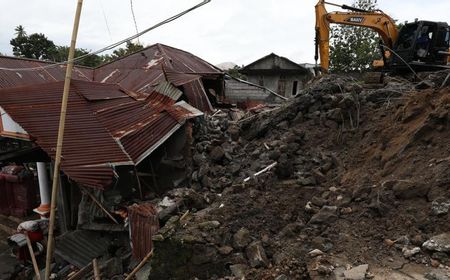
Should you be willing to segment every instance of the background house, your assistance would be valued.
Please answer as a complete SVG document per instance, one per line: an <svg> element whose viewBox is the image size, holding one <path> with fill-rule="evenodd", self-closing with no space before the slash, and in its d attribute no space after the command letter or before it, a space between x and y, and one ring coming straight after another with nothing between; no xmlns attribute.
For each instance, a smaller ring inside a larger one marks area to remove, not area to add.
<svg viewBox="0 0 450 280"><path fill-rule="evenodd" d="M272 53L242 68L240 72L245 75L246 75L249 82L265 87L285 97L290 97L296 95L304 86L307 81L312 77L312 73L306 68L284 57L279 56L273 53Z"/></svg>

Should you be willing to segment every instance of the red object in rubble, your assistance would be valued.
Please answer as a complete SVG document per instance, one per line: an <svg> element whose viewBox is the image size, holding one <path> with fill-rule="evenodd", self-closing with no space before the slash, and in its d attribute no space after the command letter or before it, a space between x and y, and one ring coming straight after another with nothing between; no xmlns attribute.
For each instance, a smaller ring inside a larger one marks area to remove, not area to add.
<svg viewBox="0 0 450 280"><path fill-rule="evenodd" d="M37 194L38 186L36 181L32 175L22 177L20 176L2 172L0 175L0 214L23 217L29 215L38 204Z"/></svg>

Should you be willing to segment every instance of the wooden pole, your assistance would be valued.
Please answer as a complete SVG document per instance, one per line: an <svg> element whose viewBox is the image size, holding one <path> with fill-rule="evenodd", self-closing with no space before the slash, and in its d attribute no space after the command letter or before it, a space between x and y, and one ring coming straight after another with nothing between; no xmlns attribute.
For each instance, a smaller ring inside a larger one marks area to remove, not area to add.
<svg viewBox="0 0 450 280"><path fill-rule="evenodd" d="M93 261L86 265L86 266L82 268L77 272L76 273L69 276L67 280L77 280L81 279L87 274L88 274L93 267Z"/></svg>
<svg viewBox="0 0 450 280"><path fill-rule="evenodd" d="M50 216L48 238L46 261L45 280L49 280L50 274L54 243L54 237L55 217L57 193L57 189L59 181L59 177L61 161L61 157L63 141L66 114L71 78L72 77L73 61L78 30L80 19L83 0L78 0L74 22L67 66L66 71L64 87L62 99L57 142L55 160L53 177L52 188L51 201Z"/></svg>
<svg viewBox="0 0 450 280"><path fill-rule="evenodd" d="M36 278L37 280L41 280L40 273L36 260L30 239L29 240L28 234L29 233L25 232L25 235L30 256L32 260L33 267L35 271Z"/></svg>
<svg viewBox="0 0 450 280"><path fill-rule="evenodd" d="M96 280L101 280L100 275L100 271L98 265L97 260L95 257L92 262L93 266L94 278Z"/></svg>
<svg viewBox="0 0 450 280"><path fill-rule="evenodd" d="M103 205L88 191L84 191L97 205L114 223L119 224L119 222L111 215L107 209L105 209Z"/></svg>
<svg viewBox="0 0 450 280"><path fill-rule="evenodd" d="M139 272L139 271L152 256L153 254L153 248L142 260L136 267L125 279L126 280L131 280L136 273Z"/></svg>

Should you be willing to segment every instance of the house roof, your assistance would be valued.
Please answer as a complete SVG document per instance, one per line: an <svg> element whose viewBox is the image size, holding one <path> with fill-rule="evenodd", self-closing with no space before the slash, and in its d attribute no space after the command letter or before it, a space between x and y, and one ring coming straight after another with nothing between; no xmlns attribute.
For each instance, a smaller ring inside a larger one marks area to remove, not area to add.
<svg viewBox="0 0 450 280"><path fill-rule="evenodd" d="M140 93L150 93L159 83L167 81L171 82L176 86L182 86L187 90L186 95L190 104L205 112L214 110L201 83L201 79L217 79L222 77L223 72L211 64L188 52L161 44L154 44L136 52L95 68L83 67L78 66L74 67L72 80L93 81L103 83L115 83L128 90ZM53 67L48 67L52 62L12 57L0 56L0 65L5 68L15 68L46 67L39 70L29 71L10 71L0 70L0 88L5 88L46 83L64 80L66 66L57 64Z"/></svg>
<svg viewBox="0 0 450 280"><path fill-rule="evenodd" d="M65 65L56 65L52 67L47 67L55 63L51 62L43 61L33 59L23 58L4 56L0 56L0 66L4 68L11 68L15 69L26 68L42 68L31 71L12 71L0 70L0 88L6 88L31 85L64 80L66 67ZM93 69L88 67L75 66L72 74L72 78L77 80L92 81L93 77Z"/></svg>
<svg viewBox="0 0 450 280"><path fill-rule="evenodd" d="M292 61L287 58L272 53L265 56L251 63L244 67L240 71L241 73L248 74L253 72L268 71L287 71L294 72L307 73L308 70L304 67Z"/></svg>
<svg viewBox="0 0 450 280"><path fill-rule="evenodd" d="M188 119L202 114L201 112L184 102L175 103L181 94L176 94L177 89L172 86L159 87L157 91L153 90L148 94L138 94L125 90L120 85L76 80L72 80L70 89L61 165L62 169L68 177L87 186L102 188L109 186L113 180L113 167L120 165L134 165L138 163L160 145ZM0 89L0 102L1 106L15 122L19 124L31 137L51 158L55 157L61 101L64 81L58 81L28 86Z"/></svg>

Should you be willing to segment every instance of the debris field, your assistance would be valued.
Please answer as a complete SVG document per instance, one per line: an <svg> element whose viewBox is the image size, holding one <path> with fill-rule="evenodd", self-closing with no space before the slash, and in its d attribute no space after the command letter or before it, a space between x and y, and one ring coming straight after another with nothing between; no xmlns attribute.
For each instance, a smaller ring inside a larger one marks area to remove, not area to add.
<svg viewBox="0 0 450 280"><path fill-rule="evenodd" d="M195 136L192 147L193 163L189 187L169 191L163 199L180 202L174 215L162 221L160 232L153 237L155 253L151 262L150 279L424 279L448 279L450 243L449 221L450 195L449 116L450 102L447 72L421 74L423 82L413 83L398 77L387 77L383 86L370 87L352 77L331 75L317 79L298 95L276 109L265 110L233 120L229 111L219 111L194 126Z"/></svg>

